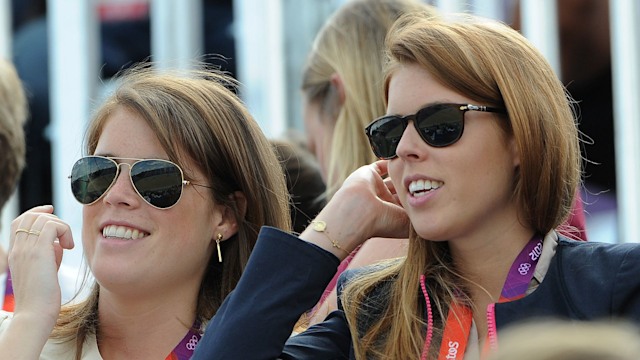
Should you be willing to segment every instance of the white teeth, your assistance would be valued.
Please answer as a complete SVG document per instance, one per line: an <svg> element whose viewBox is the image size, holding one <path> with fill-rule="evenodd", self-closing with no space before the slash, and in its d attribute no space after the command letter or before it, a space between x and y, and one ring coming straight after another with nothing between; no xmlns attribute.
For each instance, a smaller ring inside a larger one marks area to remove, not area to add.
<svg viewBox="0 0 640 360"><path fill-rule="evenodd" d="M130 239L134 240L137 239L142 238L148 235L147 233L140 231L136 229L130 228L123 226L112 225L108 225L103 228L102 233L105 238L117 238Z"/></svg>
<svg viewBox="0 0 640 360"><path fill-rule="evenodd" d="M427 194L430 190L434 190L439 188L439 187L443 186L444 182L433 180L425 180L421 179L421 180L412 181L409 185L408 189L411 195L418 197Z"/></svg>
<svg viewBox="0 0 640 360"><path fill-rule="evenodd" d="M127 229L126 228L122 226L118 226L116 230L116 232L115 236L120 238L124 237L125 233Z"/></svg>

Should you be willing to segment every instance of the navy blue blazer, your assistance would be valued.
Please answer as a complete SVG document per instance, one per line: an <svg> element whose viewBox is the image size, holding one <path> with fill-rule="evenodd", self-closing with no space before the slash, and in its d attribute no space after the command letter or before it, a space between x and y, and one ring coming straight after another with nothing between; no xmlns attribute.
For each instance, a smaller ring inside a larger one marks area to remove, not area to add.
<svg viewBox="0 0 640 360"><path fill-rule="evenodd" d="M330 253L275 228L264 227L244 273L237 287L228 297L210 323L192 359L353 359L350 333L346 319L340 308L329 315L324 322L313 326L301 334L290 338L291 331L302 313L314 306L334 274L339 263L338 259ZM621 244L617 245L576 241L560 238L556 251L544 280L533 293L521 299L506 303L496 304L496 325L498 330L506 325L531 318L548 317L587 320L621 317L640 324L640 244ZM341 283L358 273L346 272L341 278ZM384 289L370 296L386 296Z"/></svg>

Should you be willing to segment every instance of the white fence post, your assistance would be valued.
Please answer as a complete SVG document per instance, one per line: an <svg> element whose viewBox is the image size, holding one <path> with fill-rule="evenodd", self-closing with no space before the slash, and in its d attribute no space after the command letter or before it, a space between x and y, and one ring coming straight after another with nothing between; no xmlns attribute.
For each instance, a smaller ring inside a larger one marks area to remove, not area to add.
<svg viewBox="0 0 640 360"><path fill-rule="evenodd" d="M194 59L198 59L204 50L203 23L203 11L202 0L153 0L150 5L151 25L151 54L154 65L160 68L173 68L188 69Z"/></svg>
<svg viewBox="0 0 640 360"><path fill-rule="evenodd" d="M559 78L561 75L561 71L559 49L557 8L556 0L521 0L522 33L526 37L540 50L555 71Z"/></svg>
<svg viewBox="0 0 640 360"><path fill-rule="evenodd" d="M91 109L91 102L95 97L99 76L98 60L99 28L94 0L49 0L47 4L49 37L50 41L49 53L51 121L49 126L51 141L53 201L57 215L70 224L76 240L74 250L66 253L60 270L63 277L66 266L76 274L82 263L82 247L81 238L82 216L81 205L75 201L70 191L68 176L75 160L81 156L84 133Z"/></svg>

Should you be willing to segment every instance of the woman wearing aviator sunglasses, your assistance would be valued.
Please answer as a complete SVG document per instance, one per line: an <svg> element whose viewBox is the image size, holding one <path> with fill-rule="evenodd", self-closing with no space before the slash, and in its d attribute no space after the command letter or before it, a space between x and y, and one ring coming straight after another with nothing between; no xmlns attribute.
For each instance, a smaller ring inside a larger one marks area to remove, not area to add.
<svg viewBox="0 0 640 360"><path fill-rule="evenodd" d="M591 243L569 240L554 230L568 217L580 179L579 139L571 105L560 82L545 59L522 35L503 24L471 17L440 19L414 13L399 20L387 36L388 61L386 75L387 115L367 126L367 134L378 156L387 159L362 168L352 174L299 239L274 229L264 229L236 291L226 299L196 351L194 359L260 358L307 359L480 359L500 344L500 333L506 326L539 317L558 317L581 321L621 317L640 324L640 245ZM329 314L324 321L291 338L286 337L297 318L322 291L340 259L367 238L388 236L408 235L409 249L406 258L343 274L338 284L340 309ZM273 254L290 259L288 269L269 262ZM299 278L295 271L302 266L313 268L313 273ZM241 300L250 295L257 306L243 306ZM269 321L261 321L259 314L270 314ZM261 334L260 342L244 340ZM290 247L297 256L287 256ZM286 288L278 285L286 277Z"/></svg>
<svg viewBox="0 0 640 360"><path fill-rule="evenodd" d="M99 107L87 130L87 155L76 162L70 173L71 190L75 198L84 205L82 239L85 258L95 282L87 299L61 307L56 272L63 250L73 248L74 239L67 224L55 216L51 206L40 206L24 213L13 222L10 259L16 303L14 316L3 314L0 318L0 348L5 358L106 359L189 359L207 323L236 284L256 242L258 229L265 225L288 229L290 224L285 181L279 163L268 142L241 102L229 89L234 86L233 79L205 69L188 72L156 72L149 66L139 66L123 75L115 92Z"/></svg>

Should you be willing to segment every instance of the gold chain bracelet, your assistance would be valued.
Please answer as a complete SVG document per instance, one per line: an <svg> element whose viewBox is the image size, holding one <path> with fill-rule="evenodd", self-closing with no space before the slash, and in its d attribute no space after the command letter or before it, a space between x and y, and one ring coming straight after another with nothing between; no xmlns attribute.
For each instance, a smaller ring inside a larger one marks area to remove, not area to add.
<svg viewBox="0 0 640 360"><path fill-rule="evenodd" d="M327 226L326 222L319 220L314 220L310 223L312 229L317 232L322 233L329 239L333 247L343 251L344 252L349 256L349 252L340 246L340 244L332 238L326 230Z"/></svg>

